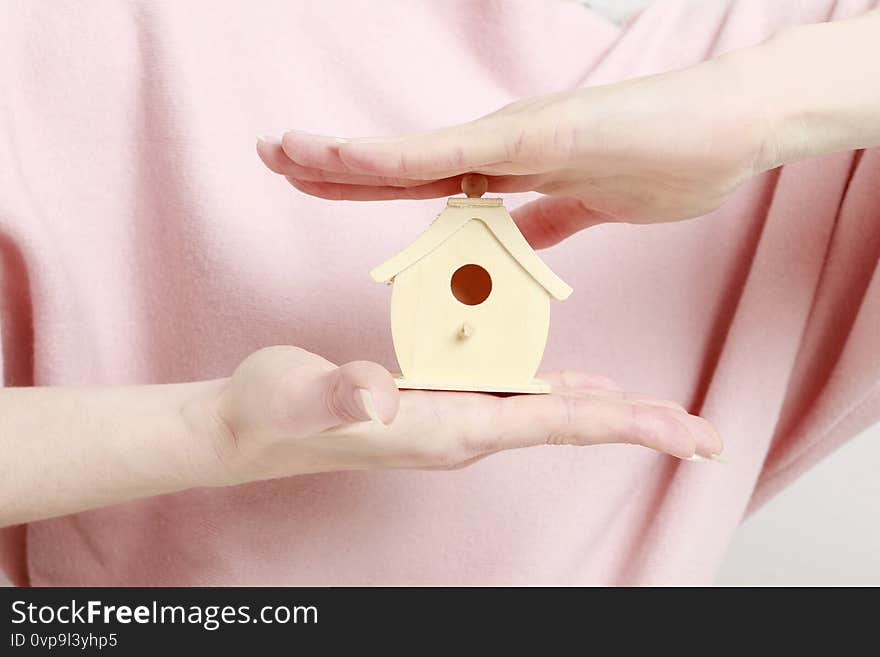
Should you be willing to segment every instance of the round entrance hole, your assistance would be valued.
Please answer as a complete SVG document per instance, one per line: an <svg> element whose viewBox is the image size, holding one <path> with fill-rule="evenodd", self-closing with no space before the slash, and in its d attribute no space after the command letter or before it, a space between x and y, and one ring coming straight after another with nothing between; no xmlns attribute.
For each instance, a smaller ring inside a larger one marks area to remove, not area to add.
<svg viewBox="0 0 880 657"><path fill-rule="evenodd" d="M492 280L488 272L481 266L474 264L467 264L457 269L453 274L451 280L451 290L456 299L466 305L477 305L483 303L491 293L492 287Z"/></svg>

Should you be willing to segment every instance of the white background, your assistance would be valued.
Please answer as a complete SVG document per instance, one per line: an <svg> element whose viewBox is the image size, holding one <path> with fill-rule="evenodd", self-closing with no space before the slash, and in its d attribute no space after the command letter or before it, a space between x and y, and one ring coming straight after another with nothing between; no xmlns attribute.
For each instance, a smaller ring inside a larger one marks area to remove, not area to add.
<svg viewBox="0 0 880 657"><path fill-rule="evenodd" d="M736 535L717 580L720 585L789 585L880 584L880 424L849 443L803 476L745 522ZM587 3L615 20L625 17L632 8L647 4L647 0L593 0ZM704 467L725 467L707 462Z"/></svg>
<svg viewBox="0 0 880 657"><path fill-rule="evenodd" d="M880 585L880 439L880 425L875 425L813 468L744 522L738 531L717 580L721 585L761 584L768 585Z"/></svg>

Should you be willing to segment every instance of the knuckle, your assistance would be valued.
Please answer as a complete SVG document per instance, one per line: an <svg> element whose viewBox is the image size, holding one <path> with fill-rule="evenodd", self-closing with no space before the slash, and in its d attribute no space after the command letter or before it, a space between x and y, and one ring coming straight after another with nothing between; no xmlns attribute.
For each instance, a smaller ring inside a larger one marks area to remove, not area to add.
<svg viewBox="0 0 880 657"><path fill-rule="evenodd" d="M452 155L452 161L453 167L457 168L462 166L466 161L466 157L465 152L462 146L460 144L454 148Z"/></svg>
<svg viewBox="0 0 880 657"><path fill-rule="evenodd" d="M569 444L576 432L576 424L575 419L578 401L577 398L568 396L559 396L553 412L554 417L549 424L550 428L547 435L546 440L547 444L556 445Z"/></svg>
<svg viewBox="0 0 880 657"><path fill-rule="evenodd" d="M329 381L325 388L321 397L321 402L326 412L332 417L338 418L344 421L352 422L358 419L353 415L352 410L348 405L344 403L342 393L342 385L343 377L341 368L329 374Z"/></svg>
<svg viewBox="0 0 880 657"><path fill-rule="evenodd" d="M465 453L461 446L452 441L444 441L434 444L425 446L422 455L423 460L432 466L446 469L450 469L467 460Z"/></svg>
<svg viewBox="0 0 880 657"><path fill-rule="evenodd" d="M562 223L558 220L558 216L554 213L550 212L550 203L544 202L538 202L535 209L534 219L539 229L546 235L547 239L555 243L563 240L567 235L561 227Z"/></svg>
<svg viewBox="0 0 880 657"><path fill-rule="evenodd" d="M675 419L669 410L661 408L650 408L635 403L632 407L632 423L630 432L634 442L646 445L660 445L669 443L671 437L687 434L686 428Z"/></svg>
<svg viewBox="0 0 880 657"><path fill-rule="evenodd" d="M486 441L481 432L469 428L460 428L452 432L447 433L443 440L437 441L432 457L437 465L449 468L458 466L486 452Z"/></svg>
<svg viewBox="0 0 880 657"><path fill-rule="evenodd" d="M650 412L640 404L634 403L630 405L630 422L625 435L623 438L629 442L640 444L648 444L656 441L657 437L662 435L661 423L658 419L656 412Z"/></svg>
<svg viewBox="0 0 880 657"><path fill-rule="evenodd" d="M481 432L469 427L459 431L455 440L455 450L456 454L464 459L474 456L480 453L484 450L486 442L485 436Z"/></svg>
<svg viewBox="0 0 880 657"><path fill-rule="evenodd" d="M562 386L568 388L575 388L584 387L585 383L587 380L581 372L571 369L563 369L558 371L557 377ZM592 381L598 379L598 377L592 377Z"/></svg>
<svg viewBox="0 0 880 657"><path fill-rule="evenodd" d="M593 381L593 387L601 388L607 390L613 391L617 389L617 386L614 380L609 377L599 375L595 375L592 377Z"/></svg>
<svg viewBox="0 0 880 657"><path fill-rule="evenodd" d="M573 387L574 382L572 372L572 370L568 369L563 369L558 371L558 378L561 385L565 387Z"/></svg>
<svg viewBox="0 0 880 657"><path fill-rule="evenodd" d="M412 463L419 467L427 467L442 469L455 465L462 460L461 456L462 450L457 435L453 434L440 424L434 414L430 412L414 425L408 441L402 455L405 461Z"/></svg>
<svg viewBox="0 0 880 657"><path fill-rule="evenodd" d="M446 456L446 464L453 465L459 464L472 458L480 452L477 448L478 441L473 432L469 431L465 431L458 434L455 440L451 441Z"/></svg>

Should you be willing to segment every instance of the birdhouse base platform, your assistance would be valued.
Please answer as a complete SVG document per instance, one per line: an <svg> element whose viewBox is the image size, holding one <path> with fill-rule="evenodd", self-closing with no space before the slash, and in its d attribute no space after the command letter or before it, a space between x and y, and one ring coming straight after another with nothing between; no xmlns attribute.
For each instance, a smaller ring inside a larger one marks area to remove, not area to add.
<svg viewBox="0 0 880 657"><path fill-rule="evenodd" d="M491 384L487 385L469 384L434 383L410 380L399 377L394 379L399 389L427 390L436 391L477 392L511 394L549 394L552 389L549 383L538 379L533 379L531 383L523 384Z"/></svg>

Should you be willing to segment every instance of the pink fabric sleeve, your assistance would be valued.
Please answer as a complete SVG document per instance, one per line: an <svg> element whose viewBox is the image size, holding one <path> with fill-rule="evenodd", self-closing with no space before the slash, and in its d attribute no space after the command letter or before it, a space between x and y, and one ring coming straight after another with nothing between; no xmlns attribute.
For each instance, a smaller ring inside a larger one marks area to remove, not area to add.
<svg viewBox="0 0 880 657"><path fill-rule="evenodd" d="M801 221L805 213L825 210L834 218L822 228L816 227L817 254L822 260L802 334L796 336L798 346L775 433L749 508L756 509L800 473L844 442L880 419L880 149L868 151L834 156L826 160L826 166L815 166L814 178L830 176L835 169L845 172L839 178L837 193L824 202L812 197L808 184L801 188L805 200L791 211L790 223Z"/></svg>
<svg viewBox="0 0 880 657"><path fill-rule="evenodd" d="M746 386L750 378L747 353L771 359L783 376L772 403L779 405L775 428L747 510L754 511L797 476L848 439L880 420L880 157L880 149L845 153L791 165L767 174L773 198L764 211L763 226L749 258L750 271L742 277L742 286L727 303L730 321L715 344L703 402L711 417L713 407L734 405L724 381L728 376ZM792 25L843 19L880 7L876 0L846 0L838 2L765 2L747 0L701 3L680 0L656 3L637 18L623 38L641 42L643 49L641 72L647 73L661 57L667 67L693 64L694 45L704 40L706 57L763 41L778 30ZM709 23L717 26L711 37L701 29ZM690 44L689 48L669 48L672 41ZM613 70L613 60L602 63Z"/></svg>
<svg viewBox="0 0 880 657"><path fill-rule="evenodd" d="M811 465L880 418L880 150L846 153L794 164L764 175L751 189L764 188L770 196L767 206L753 209L763 215L749 251L742 253L739 286L724 301L724 314L708 354L703 381L694 401L711 417L715 408L750 407L746 398L739 402L729 395L731 386L747 384L750 377L747 352L771 359L782 378L764 403L779 405L773 437L767 449L748 510L755 510ZM858 0L766 3L759 0L726 0L715 2L673 1L656 2L634 18L615 45L589 74L589 83L613 82L625 68L627 77L687 66L731 50L758 44L780 30L794 25L845 19L879 7L877 0ZM736 430L765 431L744 421Z"/></svg>

